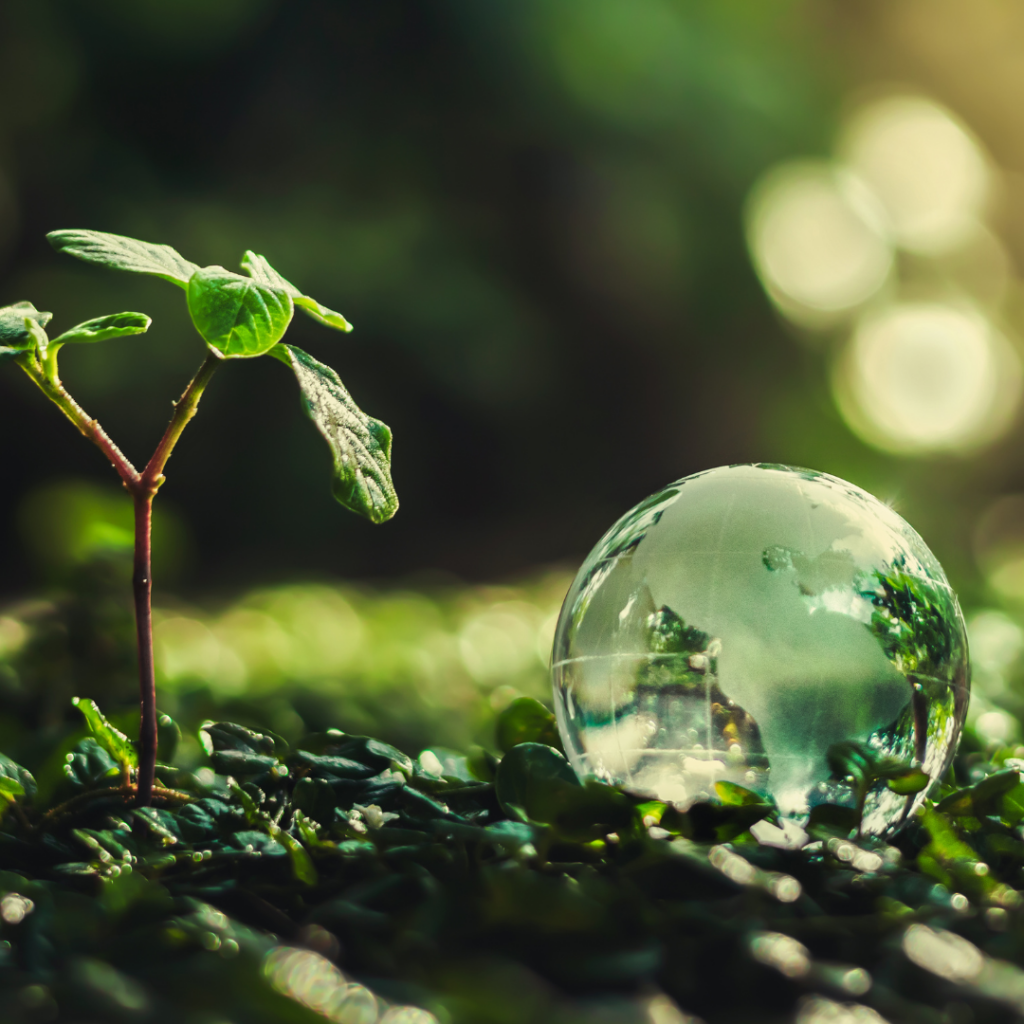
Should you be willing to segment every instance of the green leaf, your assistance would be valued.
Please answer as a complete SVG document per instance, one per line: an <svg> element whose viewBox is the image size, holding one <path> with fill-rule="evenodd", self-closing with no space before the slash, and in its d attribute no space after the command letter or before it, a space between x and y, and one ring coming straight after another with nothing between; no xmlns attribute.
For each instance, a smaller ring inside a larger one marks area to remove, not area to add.
<svg viewBox="0 0 1024 1024"><path fill-rule="evenodd" d="M853 741L843 741L831 745L828 749L826 755L829 766L834 776L840 780L851 776L859 784L873 776L876 764L874 752L867 745Z"/></svg>
<svg viewBox="0 0 1024 1024"><path fill-rule="evenodd" d="M500 763L496 774L495 791L500 804L510 817L518 817L513 809L519 809L533 820L549 823L555 820L568 798L567 789L580 790L580 783L565 757L547 745L529 742L514 746Z"/></svg>
<svg viewBox="0 0 1024 1024"><path fill-rule="evenodd" d="M514 700L498 715L496 723L496 735L498 746L506 754L516 745L526 742L542 743L562 751L562 745L555 717L541 702L529 697L521 697Z"/></svg>
<svg viewBox="0 0 1024 1024"><path fill-rule="evenodd" d="M315 867L308 853L298 840L282 829L276 826L271 826L270 833L271 837L284 846L288 853L293 873L297 881L307 886L315 886L318 881L318 875Z"/></svg>
<svg viewBox="0 0 1024 1024"><path fill-rule="evenodd" d="M40 331L53 318L51 313L36 310L32 302L22 301L9 306L0 308L0 358L11 357L25 351L31 351L37 343L33 330L26 324L26 320L32 321Z"/></svg>
<svg viewBox="0 0 1024 1024"><path fill-rule="evenodd" d="M210 755L222 751L236 751L244 754L261 755L271 755L275 754L276 744L274 738L264 733L254 731L238 724L229 722L206 722L200 727L199 738L204 750Z"/></svg>
<svg viewBox="0 0 1024 1024"><path fill-rule="evenodd" d="M17 780L6 776L0 775L0 796L10 801L25 794L24 786Z"/></svg>
<svg viewBox="0 0 1024 1024"><path fill-rule="evenodd" d="M293 801L295 806L320 825L328 826L333 822L337 799L333 787L325 779L305 777L300 779L296 784L293 793Z"/></svg>
<svg viewBox="0 0 1024 1024"><path fill-rule="evenodd" d="M715 792L724 806L748 806L761 805L767 803L764 797L746 788L725 780L714 783Z"/></svg>
<svg viewBox="0 0 1024 1024"><path fill-rule="evenodd" d="M170 764L173 760L182 736L180 727L170 716L162 713L158 715L157 733L158 731L157 760L163 764Z"/></svg>
<svg viewBox="0 0 1024 1024"><path fill-rule="evenodd" d="M1000 811L1003 797L1018 786L1020 782L1020 773L1014 768L989 775L973 786L952 793L939 802L936 809L940 812L955 817L980 817Z"/></svg>
<svg viewBox="0 0 1024 1024"><path fill-rule="evenodd" d="M151 324L151 318L145 314L133 312L125 312L92 319L79 324L53 339L51 344L83 343L94 343L114 338L145 333Z"/></svg>
<svg viewBox="0 0 1024 1024"><path fill-rule="evenodd" d="M138 762L136 751L127 736L114 727L101 713L94 700L77 698L72 698L72 703L83 713L90 731L100 745L123 770L136 766Z"/></svg>
<svg viewBox="0 0 1024 1024"><path fill-rule="evenodd" d="M33 775L25 768L0 753L0 786L7 786L6 792L16 795L24 795L30 800L35 796L37 786ZM15 793L12 786L20 787L21 793Z"/></svg>
<svg viewBox="0 0 1024 1024"><path fill-rule="evenodd" d="M101 784L113 786L120 782L124 772L103 746L90 736L81 741L65 758L63 766L63 775L77 788L93 788Z"/></svg>
<svg viewBox="0 0 1024 1024"><path fill-rule="evenodd" d="M219 750L214 752L212 758L215 770L221 774L241 777L260 774L276 767L279 763L277 758L272 755L255 754L236 750Z"/></svg>
<svg viewBox="0 0 1024 1024"><path fill-rule="evenodd" d="M188 306L194 325L210 347L228 358L247 358L262 355L274 347L284 334L293 316L293 304L290 296L280 288L270 287L217 266L196 270L188 284Z"/></svg>
<svg viewBox="0 0 1024 1024"><path fill-rule="evenodd" d="M170 246L150 243L114 234L85 230L70 229L51 232L46 237L55 249L91 263L125 271L155 275L187 289L191 277L199 270L198 266L186 260Z"/></svg>
<svg viewBox="0 0 1024 1024"><path fill-rule="evenodd" d="M887 783L889 790L901 795L911 795L922 791L930 784L931 780L927 773L919 769L907 769L900 775L888 778Z"/></svg>
<svg viewBox="0 0 1024 1024"><path fill-rule="evenodd" d="M270 353L292 369L299 384L307 413L328 443L334 459L334 496L343 505L376 523L390 519L398 509L398 500L391 477L390 463L392 438L390 429L383 423L366 415L354 402L335 371L294 346L278 345Z"/></svg>
<svg viewBox="0 0 1024 1024"><path fill-rule="evenodd" d="M341 314L329 309L303 293L275 270L270 265L265 258L251 251L245 251L241 266L255 281L268 287L282 289L293 299L295 306L299 307L308 315L322 324L345 332L352 331L352 325Z"/></svg>
<svg viewBox="0 0 1024 1024"><path fill-rule="evenodd" d="M809 819L805 829L809 835L816 839L839 838L847 838L858 827L860 819L856 809L833 804L821 804L812 808Z"/></svg>

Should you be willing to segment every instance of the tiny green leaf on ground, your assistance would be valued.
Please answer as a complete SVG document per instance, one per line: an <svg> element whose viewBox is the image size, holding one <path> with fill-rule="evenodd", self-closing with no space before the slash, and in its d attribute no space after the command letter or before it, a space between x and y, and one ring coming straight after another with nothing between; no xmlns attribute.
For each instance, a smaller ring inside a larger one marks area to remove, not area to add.
<svg viewBox="0 0 1024 1024"><path fill-rule="evenodd" d="M0 786L5 787L4 791L14 795L23 795L30 801L36 793L36 782L31 773L20 765L0 753Z"/></svg>
<svg viewBox="0 0 1024 1024"><path fill-rule="evenodd" d="M303 293L275 270L265 258L251 251L247 251L244 255L241 266L254 280L268 287L281 289L291 296L295 305L303 310L308 315L324 325L346 332L351 331L352 326L343 315L329 309Z"/></svg>
<svg viewBox="0 0 1024 1024"><path fill-rule="evenodd" d="M94 264L124 271L154 275L187 289L190 277L200 268L184 258L169 245L150 243L119 235L89 230L68 229L48 233L47 238L55 249Z"/></svg>
<svg viewBox="0 0 1024 1024"><path fill-rule="evenodd" d="M514 745L502 760L498 768L495 784L496 795L503 809L511 815L522 812L534 820L552 823L568 800L568 790L580 790L580 783L564 756L545 744L528 742Z"/></svg>
<svg viewBox="0 0 1024 1024"><path fill-rule="evenodd" d="M562 751L563 749L554 714L536 699L528 697L519 697L514 700L498 715L496 725L496 737L499 749L505 754L518 744L528 742L542 743Z"/></svg>
<svg viewBox="0 0 1024 1024"><path fill-rule="evenodd" d="M390 519L398 509L398 500L391 477L390 463L392 438L390 429L382 422L366 415L354 402L335 371L298 348L283 344L275 347L270 353L290 367L296 376L307 412L331 449L334 462L334 495L341 504L376 523Z"/></svg>
<svg viewBox="0 0 1024 1024"><path fill-rule="evenodd" d="M910 769L898 775L888 778L887 785L890 790L900 795L909 795L919 793L930 785L931 779L926 773L919 769Z"/></svg>
<svg viewBox="0 0 1024 1024"><path fill-rule="evenodd" d="M126 769L137 765L137 754L128 737L109 722L102 713L96 703L90 699L74 698L72 702L82 713L94 738L116 763Z"/></svg>
<svg viewBox="0 0 1024 1024"><path fill-rule="evenodd" d="M427 772L390 744L334 730L295 738L297 750L261 730L221 721L202 725L203 748L212 760L174 771L174 790L163 789L156 807L134 808L111 756L90 735L66 755L66 784L37 807L17 793L32 777L12 761L0 758L0 909L6 960L0 962L0 996L18 1024L41 1019L19 1009L28 997L53 1000L57 1020L166 1021L246 1020L261 1024L360 1020L417 1024L568 1024L701 1019L709 1024L784 1024L812 1019L941 1024L947 1006L977 1024L1017 1020L1024 1011L1024 904L1019 893L1024 847L1017 834L1019 774L967 753L953 770L978 782L945 795L954 817L931 804L897 836L848 838L859 822L853 808L815 808L820 841L798 851L758 845L748 829L768 808L744 787L719 784L716 802L695 803L685 812L591 780L581 786L561 754L545 744L516 743L498 765L496 786ZM215 772L222 755L264 759L261 771L240 783Z"/></svg>
<svg viewBox="0 0 1024 1024"><path fill-rule="evenodd" d="M290 296L280 288L270 287L217 266L197 270L188 284L188 306L194 325L209 346L227 358L244 358L262 355L278 343L285 333L293 315L293 305Z"/></svg>
<svg viewBox="0 0 1024 1024"><path fill-rule="evenodd" d="M53 339L50 344L93 343L115 338L145 333L151 325L151 318L145 314L133 312L125 312L92 319L79 324Z"/></svg>

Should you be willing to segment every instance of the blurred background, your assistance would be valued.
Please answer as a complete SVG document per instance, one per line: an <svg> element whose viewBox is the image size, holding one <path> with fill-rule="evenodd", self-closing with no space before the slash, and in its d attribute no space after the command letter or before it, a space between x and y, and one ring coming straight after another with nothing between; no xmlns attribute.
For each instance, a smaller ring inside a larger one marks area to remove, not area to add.
<svg viewBox="0 0 1024 1024"><path fill-rule="evenodd" d="M291 375L273 360L238 361L219 373L171 462L156 521L157 651L164 707L187 718L229 711L293 736L312 723L372 731L403 745L489 743L489 716L519 693L543 696L553 620L575 566L618 515L672 479L722 463L772 460L843 476L894 504L940 556L969 613L976 680L974 723L984 742L1015 743L1024 632L1024 462L1021 417L1024 287L1024 10L995 0L713 0L435 0L217 0L6 0L0 7L0 304L26 299L53 313L58 330L103 313L135 308L155 317L150 334L66 352L61 371L70 390L137 462L148 456L203 352L178 292L159 281L103 272L53 254L43 236L56 227L89 227L172 244L193 262L234 267L250 247L357 327L344 337L297 318L290 338L336 368L362 408L394 428L394 476L403 507L394 521L376 528L343 511L329 495L329 454L302 413ZM12 366L0 373L0 744L17 745L20 721L60 729L73 692L131 707L133 660L124 590L130 509L109 468Z"/></svg>

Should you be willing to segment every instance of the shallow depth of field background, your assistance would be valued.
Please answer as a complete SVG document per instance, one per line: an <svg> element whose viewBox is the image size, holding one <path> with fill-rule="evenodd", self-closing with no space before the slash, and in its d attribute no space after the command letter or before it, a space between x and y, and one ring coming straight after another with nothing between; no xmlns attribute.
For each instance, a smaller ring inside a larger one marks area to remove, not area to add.
<svg viewBox="0 0 1024 1024"><path fill-rule="evenodd" d="M302 414L291 376L272 360L240 361L221 370L170 464L156 522L157 659L164 708L189 720L227 709L293 736L309 725L375 732L410 748L488 742L492 713L521 692L543 697L553 620L573 570L602 532L629 507L673 478L723 463L766 460L808 466L847 478L894 504L938 553L969 612L975 668L974 726L984 740L1014 743L1024 692L1024 424L1021 417L1024 290L1024 11L995 0L800 2L645 0L383 0L10 0L0 7L0 304L26 299L53 313L55 328L124 308L155 318L150 334L65 353L62 374L72 392L137 462L149 453L203 351L177 289L58 258L42 237L56 227L90 227L173 244L190 260L233 267L249 247L357 326L344 337L297 318L289 337L335 367L364 409L394 428L394 476L403 507L394 521L376 528L345 512L330 498L328 452ZM73 693L130 709L133 683L125 563L131 509L101 459L10 365L0 375L0 749L26 743L20 723L59 729Z"/></svg>

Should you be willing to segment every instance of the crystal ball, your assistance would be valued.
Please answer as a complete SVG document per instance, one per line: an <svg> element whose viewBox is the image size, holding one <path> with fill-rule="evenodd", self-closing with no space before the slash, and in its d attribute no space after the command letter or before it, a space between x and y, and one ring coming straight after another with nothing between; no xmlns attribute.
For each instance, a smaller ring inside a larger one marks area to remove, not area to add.
<svg viewBox="0 0 1024 1024"><path fill-rule="evenodd" d="M721 467L681 479L634 507L603 536L579 570L562 607L554 641L552 668L556 713L564 748L578 776L610 782L686 809L693 802L717 799L716 782L731 782L775 803L782 815L801 826L821 802L863 810L862 831L878 834L898 830L946 770L956 749L969 699L968 649L963 616L941 566L919 535L893 510L860 488L830 475L786 466L761 464ZM924 790L901 794L890 780L902 765L923 771L930 779ZM846 769L850 750L861 752L879 771L857 781Z"/></svg>

